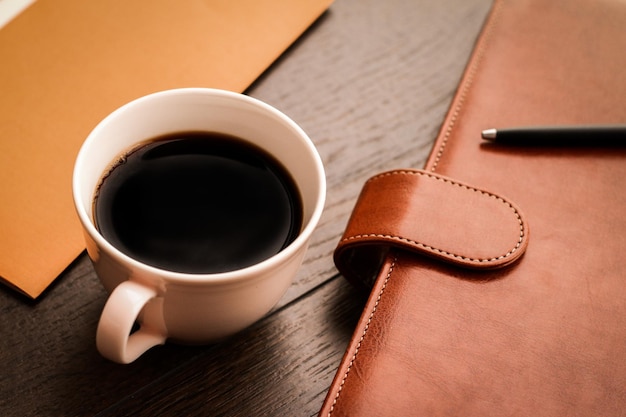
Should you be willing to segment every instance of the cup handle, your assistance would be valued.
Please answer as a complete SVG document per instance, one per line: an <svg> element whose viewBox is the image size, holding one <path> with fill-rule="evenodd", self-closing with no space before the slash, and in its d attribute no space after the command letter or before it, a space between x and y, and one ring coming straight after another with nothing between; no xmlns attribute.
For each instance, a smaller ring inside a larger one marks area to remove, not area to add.
<svg viewBox="0 0 626 417"><path fill-rule="evenodd" d="M158 297L157 290L148 286L129 280L121 283L112 292L105 305L97 328L96 343L99 352L106 358L118 363L127 364L133 361L153 346L163 344L167 337L167 331L162 316L163 297ZM131 334L132 327L143 309L143 319L139 329Z"/></svg>

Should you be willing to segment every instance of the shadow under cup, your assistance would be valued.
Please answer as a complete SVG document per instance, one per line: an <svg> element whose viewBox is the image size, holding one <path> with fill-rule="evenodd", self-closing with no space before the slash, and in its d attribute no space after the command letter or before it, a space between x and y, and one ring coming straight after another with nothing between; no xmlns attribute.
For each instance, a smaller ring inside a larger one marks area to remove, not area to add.
<svg viewBox="0 0 626 417"><path fill-rule="evenodd" d="M73 190L76 209L83 228L88 252L98 276L105 288L112 293L103 312L98 328L97 343L101 354L115 361L126 363L132 361L152 345L163 343L167 339L185 343L209 343L241 330L259 319L273 307L290 285L301 263L311 235L319 220L324 206L326 187L323 165L315 147L304 131L289 118L269 105L244 95L215 89L188 88L160 92L143 97L127 104L112 113L95 128L85 141L78 155L74 169ZM139 262L120 251L104 239L95 227L92 210L95 192L103 174L109 170L119 156L146 140L173 133L192 131L217 132L247 140L269 153L286 168L299 190L302 203L302 227L299 235L284 249L268 259L251 266L234 271L214 274L189 274L164 270ZM140 331L128 336L136 318L141 322ZM124 321L123 330L114 329L116 321Z"/></svg>

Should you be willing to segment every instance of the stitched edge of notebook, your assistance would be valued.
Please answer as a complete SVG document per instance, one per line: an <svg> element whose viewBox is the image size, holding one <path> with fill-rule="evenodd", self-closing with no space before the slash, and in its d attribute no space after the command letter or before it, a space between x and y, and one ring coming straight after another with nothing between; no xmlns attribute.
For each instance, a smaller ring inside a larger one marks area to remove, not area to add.
<svg viewBox="0 0 626 417"><path fill-rule="evenodd" d="M517 208L511 203L505 199L495 194L466 185L447 178L423 171L411 170L397 170L380 174L369 179L368 182L374 181L378 179L393 175L414 175L423 176L471 191L479 193L487 197L495 199L505 205L512 210L519 223L519 233L517 242L513 247L505 253L501 255L488 258L473 258L430 246L430 245L400 236L379 234L362 234L350 236L343 238L341 242L346 242L364 238L375 237L386 239L395 240L408 243L414 245L427 251L432 252L473 264L478 264L493 263L508 258L517 252L522 245L527 234L527 229L523 217Z"/></svg>
<svg viewBox="0 0 626 417"><path fill-rule="evenodd" d="M390 265L384 282L379 292L378 293L376 301L369 316L358 343L351 358L346 371L338 387L335 397L327 414L327 417L331 417L343 389L345 383L353 366L366 335L377 311L379 305L388 283L395 268L397 260L395 256Z"/></svg>
<svg viewBox="0 0 626 417"><path fill-rule="evenodd" d="M495 1L494 8L485 28L485 32L479 44L467 70L467 76L461 86L460 93L452 111L452 117L447 121L445 132L437 151L436 156L429 171L435 172L446 148L447 143L454 128L465 103L466 97L473 84L477 72L482 63L487 47L491 42L493 35L494 29L497 25L502 7L503 1Z"/></svg>

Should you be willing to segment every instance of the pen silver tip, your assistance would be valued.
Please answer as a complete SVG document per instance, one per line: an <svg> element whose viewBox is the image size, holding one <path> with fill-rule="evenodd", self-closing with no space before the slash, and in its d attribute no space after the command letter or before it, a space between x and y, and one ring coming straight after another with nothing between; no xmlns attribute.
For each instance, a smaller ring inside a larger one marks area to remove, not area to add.
<svg viewBox="0 0 626 417"><path fill-rule="evenodd" d="M483 130L481 134L483 139L492 140L496 139L497 131L496 129L485 129L487 130Z"/></svg>

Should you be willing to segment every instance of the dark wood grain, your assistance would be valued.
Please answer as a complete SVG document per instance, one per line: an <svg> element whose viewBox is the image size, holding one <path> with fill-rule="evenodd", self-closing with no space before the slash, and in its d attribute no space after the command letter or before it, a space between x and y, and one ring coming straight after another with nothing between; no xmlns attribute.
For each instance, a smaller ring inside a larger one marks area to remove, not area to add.
<svg viewBox="0 0 626 417"><path fill-rule="evenodd" d="M325 212L314 237L305 262L292 286L271 314L247 330L214 346L188 347L168 344L151 350L132 365L121 366L102 359L95 349L95 328L106 297L85 254L80 257L38 301L31 301L6 288L0 288L0 416L166 415L307 416L317 414L366 298L347 285L336 273L331 256L364 181L381 170L423 166L490 4L489 0L387 0L336 0L327 13L246 92L286 112L306 130L318 147L326 167L329 188Z"/></svg>
<svg viewBox="0 0 626 417"><path fill-rule="evenodd" d="M305 266L282 302L287 302L314 287L334 272L330 253L338 241L359 192L366 179L383 170L411 167L422 168L454 93L474 42L490 6L490 0L447 0L434 2L425 0L392 0L383 2L372 0L337 0L318 24L270 69L248 93L279 108L298 122L315 142L324 160L328 182L328 192L326 208L313 240Z"/></svg>

